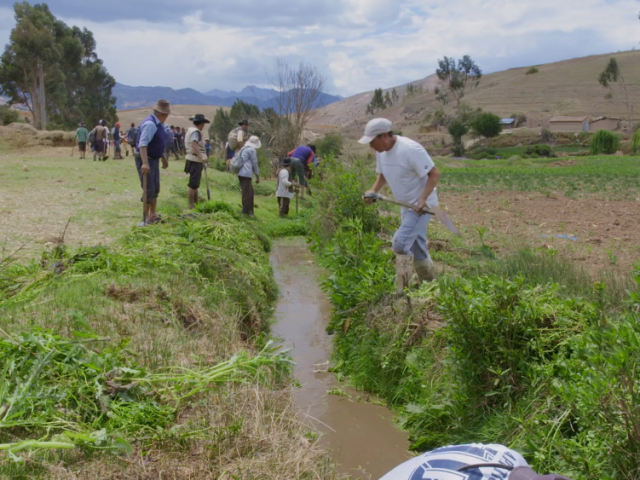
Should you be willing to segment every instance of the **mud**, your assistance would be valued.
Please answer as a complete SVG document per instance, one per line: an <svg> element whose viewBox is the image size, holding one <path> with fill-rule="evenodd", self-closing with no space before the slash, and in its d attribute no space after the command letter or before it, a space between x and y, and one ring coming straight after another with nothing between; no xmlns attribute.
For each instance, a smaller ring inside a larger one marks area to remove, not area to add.
<svg viewBox="0 0 640 480"><path fill-rule="evenodd" d="M281 294L276 314L277 322L273 329L275 335L285 340L285 344L291 348L293 358L297 364L295 374L301 386L296 391L296 401L306 424L323 433L319 442L331 450L334 459L339 465L339 471L356 479L377 479L399 464L412 457L408 450L409 445L406 434L402 432L394 425L392 412L385 408L368 402L368 395L356 391L337 381L333 374L326 372L332 348L332 340L325 330L330 315L331 305L318 284L319 269L304 244L283 244L275 245L271 259ZM349 396L328 395L328 391L337 389Z"/></svg>

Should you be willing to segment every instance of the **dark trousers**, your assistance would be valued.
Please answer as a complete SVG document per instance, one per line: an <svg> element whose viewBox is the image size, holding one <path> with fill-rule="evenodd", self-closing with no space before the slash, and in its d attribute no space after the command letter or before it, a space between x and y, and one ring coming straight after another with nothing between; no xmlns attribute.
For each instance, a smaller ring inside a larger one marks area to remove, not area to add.
<svg viewBox="0 0 640 480"><path fill-rule="evenodd" d="M252 178L246 177L238 177L240 182L242 201L242 214L253 215L254 213L254 191L252 183Z"/></svg>
<svg viewBox="0 0 640 480"><path fill-rule="evenodd" d="M290 200L290 198L282 197L278 197L279 208L280 216L287 216L289 212Z"/></svg>

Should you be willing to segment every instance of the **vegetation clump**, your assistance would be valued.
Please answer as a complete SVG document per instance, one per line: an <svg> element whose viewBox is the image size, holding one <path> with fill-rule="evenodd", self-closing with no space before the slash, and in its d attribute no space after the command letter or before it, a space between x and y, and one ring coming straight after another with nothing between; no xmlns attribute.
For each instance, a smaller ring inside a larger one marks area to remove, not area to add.
<svg viewBox="0 0 640 480"><path fill-rule="evenodd" d="M607 130L600 130L595 133L591 140L589 155L609 154L613 154L617 152L620 146L620 137L614 133Z"/></svg>

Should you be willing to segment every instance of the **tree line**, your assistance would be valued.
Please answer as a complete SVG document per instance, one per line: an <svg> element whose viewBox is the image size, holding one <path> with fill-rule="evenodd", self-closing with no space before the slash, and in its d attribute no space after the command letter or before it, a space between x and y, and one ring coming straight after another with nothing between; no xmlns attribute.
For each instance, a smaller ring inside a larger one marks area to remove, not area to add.
<svg viewBox="0 0 640 480"><path fill-rule="evenodd" d="M116 81L108 72L96 52L96 42L91 31L74 26L70 27L53 15L46 4L31 5L25 1L14 5L15 26L11 32L9 42L0 58L0 93L8 97L10 105L25 105L33 116L35 126L40 129L73 129L81 121L93 125L103 118L109 123L117 122L116 98L111 95Z"/></svg>

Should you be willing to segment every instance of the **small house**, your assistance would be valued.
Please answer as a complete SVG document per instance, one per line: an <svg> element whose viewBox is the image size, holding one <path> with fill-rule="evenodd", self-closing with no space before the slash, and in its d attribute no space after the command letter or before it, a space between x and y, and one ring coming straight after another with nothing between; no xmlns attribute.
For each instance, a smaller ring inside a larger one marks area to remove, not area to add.
<svg viewBox="0 0 640 480"><path fill-rule="evenodd" d="M554 116L549 119L550 129L553 132L578 132L589 131L589 122L587 116Z"/></svg>
<svg viewBox="0 0 640 480"><path fill-rule="evenodd" d="M510 129L514 128L516 119L512 118L505 118L501 119L501 122L503 129Z"/></svg>
<svg viewBox="0 0 640 480"><path fill-rule="evenodd" d="M606 130L613 131L619 129L620 119L618 118L613 118L601 116L592 119L589 124L589 132L595 132L599 130Z"/></svg>

